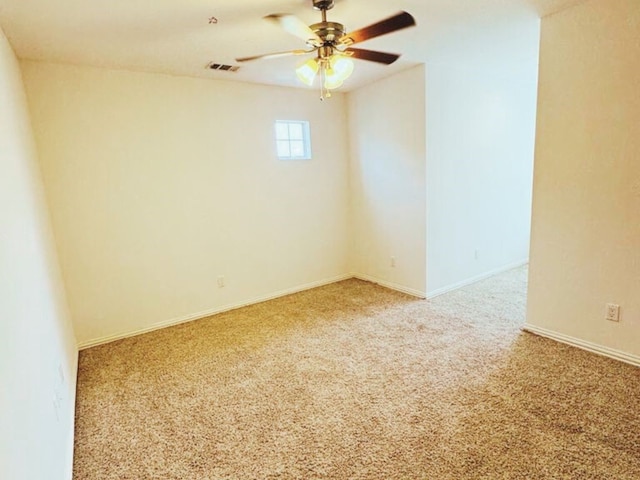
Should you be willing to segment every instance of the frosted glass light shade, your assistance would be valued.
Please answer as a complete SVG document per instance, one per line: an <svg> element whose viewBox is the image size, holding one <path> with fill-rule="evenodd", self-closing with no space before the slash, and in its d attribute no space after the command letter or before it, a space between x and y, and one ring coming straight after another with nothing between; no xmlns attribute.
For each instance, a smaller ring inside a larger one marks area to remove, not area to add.
<svg viewBox="0 0 640 480"><path fill-rule="evenodd" d="M325 77L325 89L334 89L340 87L347 78L353 73L354 67L354 63L350 58L340 55L333 55L329 61L330 67L327 69Z"/></svg>
<svg viewBox="0 0 640 480"><path fill-rule="evenodd" d="M312 86L314 80L319 70L319 66L317 60L313 58L300 65L296 70L297 75L300 80L308 86Z"/></svg>

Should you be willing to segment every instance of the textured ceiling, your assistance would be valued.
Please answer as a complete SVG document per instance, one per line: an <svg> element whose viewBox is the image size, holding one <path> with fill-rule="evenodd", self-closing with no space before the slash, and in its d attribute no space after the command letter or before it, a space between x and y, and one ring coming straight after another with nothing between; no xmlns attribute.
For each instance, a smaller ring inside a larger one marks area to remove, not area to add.
<svg viewBox="0 0 640 480"><path fill-rule="evenodd" d="M261 18L270 13L293 13L309 24L320 21L320 13L311 8L311 0L114 0L107 2L84 0L0 0L0 24L20 58L212 78L291 86L299 86L293 70L302 59L294 57L245 63L237 73L211 71L205 68L209 62L234 64L237 57L301 48L304 43ZM343 23L348 30L359 28L404 10L414 15L419 26L362 43L358 47L404 54L392 67L357 60L356 73L344 84L347 91L418 63L467 56L483 61L484 46L492 44L493 61L497 50L503 62L531 58L537 53L530 48L530 37L538 18L566 8L583 0L374 0L336 0L336 7L328 13L329 19ZM211 16L218 18L218 24L208 24Z"/></svg>

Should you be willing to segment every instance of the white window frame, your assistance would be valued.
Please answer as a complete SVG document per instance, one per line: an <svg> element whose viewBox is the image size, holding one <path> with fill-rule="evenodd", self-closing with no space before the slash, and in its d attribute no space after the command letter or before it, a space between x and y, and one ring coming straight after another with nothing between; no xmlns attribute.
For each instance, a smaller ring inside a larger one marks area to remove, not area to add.
<svg viewBox="0 0 640 480"><path fill-rule="evenodd" d="M274 126L274 135L275 139L276 155L279 160L310 160L312 157L311 152L310 129L309 122L302 120L276 120ZM292 153L295 151L302 153Z"/></svg>

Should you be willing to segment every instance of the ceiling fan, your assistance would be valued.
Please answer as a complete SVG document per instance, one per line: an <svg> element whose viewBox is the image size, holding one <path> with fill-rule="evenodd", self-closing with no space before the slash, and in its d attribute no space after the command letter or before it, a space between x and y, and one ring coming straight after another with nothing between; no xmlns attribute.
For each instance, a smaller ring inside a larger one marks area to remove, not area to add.
<svg viewBox="0 0 640 480"><path fill-rule="evenodd" d="M340 23L327 21L327 11L334 7L334 0L312 0L313 8L320 11L322 15L322 21L308 26L293 14L272 14L263 18L278 24L287 32L305 41L307 48L247 57L237 58L236 61L241 62L315 53L316 56L299 66L296 71L299 79L310 87L318 74L321 78L321 99L330 96L330 90L340 87L353 71L354 66L352 58L390 65L397 60L401 55L377 51L354 48L351 45L416 25L415 19L408 13L403 11L389 18L351 32L346 32L344 25Z"/></svg>

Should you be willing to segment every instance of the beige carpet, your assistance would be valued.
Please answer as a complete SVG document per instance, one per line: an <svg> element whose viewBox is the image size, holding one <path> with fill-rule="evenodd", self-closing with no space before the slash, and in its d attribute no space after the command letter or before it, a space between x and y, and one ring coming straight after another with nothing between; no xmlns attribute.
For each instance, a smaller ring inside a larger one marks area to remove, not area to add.
<svg viewBox="0 0 640 480"><path fill-rule="evenodd" d="M212 479L640 479L640 369L519 331L524 317L526 269L518 269L430 301L421 301L363 281L351 280L84 351L80 358L74 475L75 480Z"/></svg>

